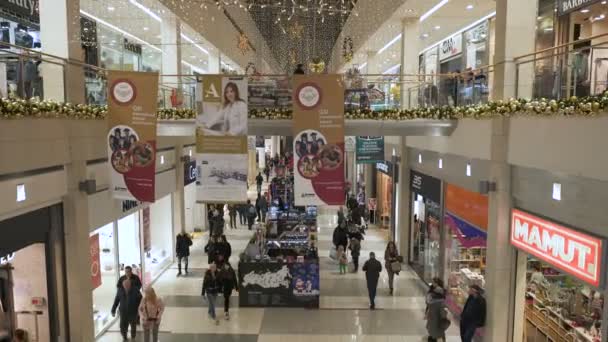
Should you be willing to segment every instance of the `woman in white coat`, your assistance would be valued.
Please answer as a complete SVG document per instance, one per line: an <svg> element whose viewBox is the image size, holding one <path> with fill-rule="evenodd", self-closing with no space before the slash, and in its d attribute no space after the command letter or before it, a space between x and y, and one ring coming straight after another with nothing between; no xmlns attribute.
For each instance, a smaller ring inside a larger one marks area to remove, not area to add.
<svg viewBox="0 0 608 342"><path fill-rule="evenodd" d="M247 104L240 96L239 90L237 84L233 82L228 82L225 87L223 94L224 99L221 112L214 119L205 123L207 130L216 125L221 127L218 133L225 135L237 136L246 135L247 133Z"/></svg>

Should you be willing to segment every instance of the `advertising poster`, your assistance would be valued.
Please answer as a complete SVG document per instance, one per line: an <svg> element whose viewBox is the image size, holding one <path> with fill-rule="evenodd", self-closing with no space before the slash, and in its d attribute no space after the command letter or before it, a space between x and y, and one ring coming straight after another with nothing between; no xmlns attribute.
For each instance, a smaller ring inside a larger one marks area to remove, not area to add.
<svg viewBox="0 0 608 342"><path fill-rule="evenodd" d="M312 76L294 75L293 149L294 153L295 205L340 205L344 203L344 163L345 159L344 140L344 85L341 77L337 75L316 75Z"/></svg>
<svg viewBox="0 0 608 342"><path fill-rule="evenodd" d="M107 137L110 178L111 183L110 190L115 198L148 202L155 202L155 174L157 109L158 73L118 71L108 71L108 133Z"/></svg>
<svg viewBox="0 0 608 342"><path fill-rule="evenodd" d="M89 237L90 248L91 270L91 274L92 288L93 290L101 286L102 282L101 271L100 256L99 233Z"/></svg>
<svg viewBox="0 0 608 342"><path fill-rule="evenodd" d="M374 163L381 162L385 160L384 149L384 136L359 136L356 140L356 157L357 163Z"/></svg>
<svg viewBox="0 0 608 342"><path fill-rule="evenodd" d="M218 75L205 75L202 80L202 95L203 101L202 112L197 117L196 141L197 147L197 200L204 202L245 202L247 198L248 152L248 125L247 79L243 77L234 77Z"/></svg>
<svg viewBox="0 0 608 342"><path fill-rule="evenodd" d="M239 307L319 307L320 290L319 271L319 264L315 262L275 263L262 263L258 262L250 263L239 263Z"/></svg>
<svg viewBox="0 0 608 342"><path fill-rule="evenodd" d="M151 208L147 207L142 210L142 218L143 242L144 252L148 253L151 249L151 242L150 221L150 209Z"/></svg>

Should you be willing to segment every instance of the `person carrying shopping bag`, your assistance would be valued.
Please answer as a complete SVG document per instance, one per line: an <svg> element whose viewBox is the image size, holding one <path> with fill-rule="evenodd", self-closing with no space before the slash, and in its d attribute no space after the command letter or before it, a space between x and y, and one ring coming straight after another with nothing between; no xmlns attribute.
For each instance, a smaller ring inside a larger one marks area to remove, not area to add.
<svg viewBox="0 0 608 342"><path fill-rule="evenodd" d="M441 287L435 287L429 294L429 299L425 317L427 321L426 325L428 336L427 341L430 342L439 342L437 341L445 342L446 339L445 334L451 323L448 317L447 309L445 305L445 290Z"/></svg>
<svg viewBox="0 0 608 342"><path fill-rule="evenodd" d="M396 273L398 275L401 270L400 258L395 244L393 241L389 241L386 248L384 257L385 259L385 267L388 273L389 283L390 295L393 295L394 287L394 277Z"/></svg>
<svg viewBox="0 0 608 342"><path fill-rule="evenodd" d="M144 342L150 342L150 335L152 335L152 342L158 342L158 338L159 328L163 312L164 312L164 302L156 295L155 290L151 287L147 287L144 293L144 297L140 304L138 311L141 323L144 333Z"/></svg>
<svg viewBox="0 0 608 342"><path fill-rule="evenodd" d="M204 278L202 290L202 296L207 299L208 308L208 312L210 319L214 320L217 326L219 324L219 320L216 315L215 308L217 296L221 289L221 285L217 269L216 264L213 263L209 265L209 268L206 272Z"/></svg>

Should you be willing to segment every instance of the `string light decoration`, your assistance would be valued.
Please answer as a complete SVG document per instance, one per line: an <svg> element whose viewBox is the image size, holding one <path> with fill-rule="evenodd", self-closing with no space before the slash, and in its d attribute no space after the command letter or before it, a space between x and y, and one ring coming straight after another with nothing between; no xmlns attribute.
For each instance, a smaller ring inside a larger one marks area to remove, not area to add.
<svg viewBox="0 0 608 342"><path fill-rule="evenodd" d="M350 63L353 59L354 55L353 46L353 42L352 37L349 36L345 37L343 41L343 45L342 56L347 63Z"/></svg>
<svg viewBox="0 0 608 342"><path fill-rule="evenodd" d="M243 33L241 33L238 37L238 42L237 46L240 52L244 55L249 51L250 51L250 43L248 37Z"/></svg>
<svg viewBox="0 0 608 342"><path fill-rule="evenodd" d="M269 10L278 9L289 21L298 14L303 15L313 12L323 16L327 15L332 16L337 15L348 16L351 14L358 16L359 15L355 8L356 6L356 0L213 0L214 5L219 9L230 7L238 7L246 12L258 9L265 9Z"/></svg>

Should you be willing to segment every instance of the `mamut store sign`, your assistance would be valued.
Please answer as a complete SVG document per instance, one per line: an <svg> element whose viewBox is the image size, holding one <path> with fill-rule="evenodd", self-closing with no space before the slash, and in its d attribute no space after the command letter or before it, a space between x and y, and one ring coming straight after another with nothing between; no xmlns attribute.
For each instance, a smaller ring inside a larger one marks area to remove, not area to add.
<svg viewBox="0 0 608 342"><path fill-rule="evenodd" d="M600 1L601 0L558 0L558 14L561 16L583 8L584 7Z"/></svg>
<svg viewBox="0 0 608 342"><path fill-rule="evenodd" d="M571 274L579 279L600 288L602 277L603 240L571 229L515 209L512 212L511 231L511 243L518 248L546 262Z"/></svg>

